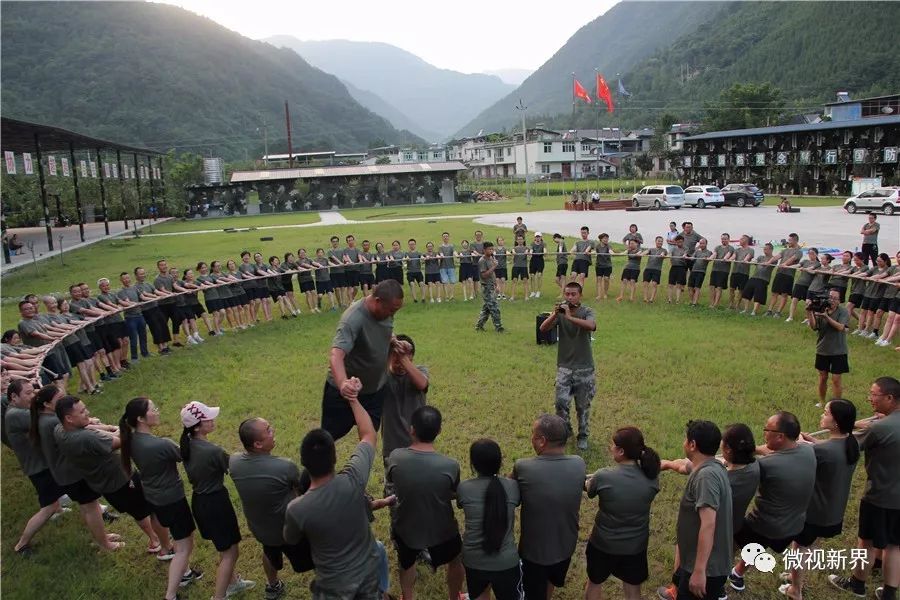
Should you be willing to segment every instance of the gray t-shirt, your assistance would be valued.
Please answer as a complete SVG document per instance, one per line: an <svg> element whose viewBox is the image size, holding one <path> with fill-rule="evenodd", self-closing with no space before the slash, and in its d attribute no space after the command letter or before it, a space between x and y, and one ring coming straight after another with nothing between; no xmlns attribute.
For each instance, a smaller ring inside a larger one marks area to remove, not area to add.
<svg viewBox="0 0 900 600"><path fill-rule="evenodd" d="M283 534L286 507L297 495L297 491L300 487L300 473L298 467L288 459L265 454L243 452L231 456L229 462L229 472L241 499L244 513L250 529L256 539L263 545L276 546L285 545Z"/></svg>
<svg viewBox="0 0 900 600"><path fill-rule="evenodd" d="M564 240L556 245L556 264L561 265L567 264L568 260L568 250Z"/></svg>
<svg viewBox="0 0 900 600"><path fill-rule="evenodd" d="M67 457L69 462L91 488L100 495L118 491L130 481L122 467L120 454L112 449L112 437L87 428L82 428L66 431L61 425L57 425L53 431L59 452Z"/></svg>
<svg viewBox="0 0 900 600"><path fill-rule="evenodd" d="M312 260L312 264L315 268L315 281L320 282L325 282L330 281L330 269L328 266L327 259L318 257Z"/></svg>
<svg viewBox="0 0 900 600"><path fill-rule="evenodd" d="M71 485L82 479L81 475L58 448L54 434L55 429L59 423L58 418L52 414L42 413L39 417L38 427L41 451L55 482L62 486Z"/></svg>
<svg viewBox="0 0 900 600"><path fill-rule="evenodd" d="M478 477L460 482L457 492L456 504L465 512L465 530L462 536L462 555L464 564L467 568L488 571L500 571L518 567L519 557L516 547L514 536L515 508L520 504L520 495L518 483L514 480L503 477L498 478L507 495L507 529L499 553L489 555L482 547L485 537L483 527L485 500L485 494L492 477Z"/></svg>
<svg viewBox="0 0 900 600"><path fill-rule="evenodd" d="M33 334L40 333L47 335L44 324L40 322L36 317L29 319L21 319L18 325L18 331L24 344L28 346L35 347L44 345L51 342L40 338Z"/></svg>
<svg viewBox="0 0 900 600"><path fill-rule="evenodd" d="M439 273L440 269L440 260L438 257L437 253L432 251L433 252L426 252L423 259L424 263L424 269L425 273L435 275Z"/></svg>
<svg viewBox="0 0 900 600"><path fill-rule="evenodd" d="M313 273L309 269L314 266L312 264L312 258L307 257L297 259L297 266L305 268L298 273L298 281L303 282L308 282L313 280Z"/></svg>
<svg viewBox="0 0 900 600"><path fill-rule="evenodd" d="M494 265L494 261L490 260L485 257L483 257L478 260L478 265L479 279L482 285L482 288L487 291L493 291L496 284L496 271L491 272L488 277L482 277L481 274L487 272Z"/></svg>
<svg viewBox="0 0 900 600"><path fill-rule="evenodd" d="M289 503L284 517L283 538L287 544L296 544L304 540L309 541L313 561L316 566L316 586L329 590L353 589L369 577L378 566L377 551L369 520L370 513L365 492L375 455L375 449L367 443L360 441L345 467L323 486L312 489Z"/></svg>
<svg viewBox="0 0 900 600"><path fill-rule="evenodd" d="M779 264L783 264L790 259L796 259L793 264L795 265L802 259L803 251L800 247L794 248L786 247L781 253ZM795 268L785 268L779 267L776 273L787 275L794 278Z"/></svg>
<svg viewBox="0 0 900 600"><path fill-rule="evenodd" d="M164 290L170 292L174 292L174 277L170 275L165 275L159 274L155 279L153 284L156 290ZM158 302L161 304L171 304L175 303L175 298L171 297L165 297Z"/></svg>
<svg viewBox="0 0 900 600"><path fill-rule="evenodd" d="M360 268L359 261L360 250L356 247L351 248L346 246L343 251L344 257L349 259L349 263L345 263L344 271L348 272L358 272Z"/></svg>
<svg viewBox="0 0 900 600"><path fill-rule="evenodd" d="M444 256L441 260L441 268L446 269L452 269L455 265L454 254L455 248L453 244L442 244L439 248L439 253Z"/></svg>
<svg viewBox="0 0 900 600"><path fill-rule="evenodd" d="M638 242L638 248L640 249L644 242L643 238L641 234L637 232L633 233L629 232L622 238L622 243L627 246L629 241L634 240Z"/></svg>
<svg viewBox="0 0 900 600"><path fill-rule="evenodd" d="M387 365L391 339L393 332L393 318L389 317L381 321L376 320L365 306L365 299L360 299L346 309L342 315L332 342L332 347L345 351L344 363L347 377L358 377L362 383L361 394L372 394L382 388L387 378ZM334 386L336 382L329 368L327 382Z"/></svg>
<svg viewBox="0 0 900 600"><path fill-rule="evenodd" d="M846 454L846 441L842 439L830 439L813 445L817 463L814 490L806 513L806 523L823 526L831 526L842 522L849 497L850 488L857 463L848 464Z"/></svg>
<svg viewBox="0 0 900 600"><path fill-rule="evenodd" d="M897 476L897 466L900 462L900 411L895 411L871 424L864 432L860 441L860 447L864 453L867 478L863 499L873 505L891 510L900 510L900 480Z"/></svg>
<svg viewBox="0 0 900 600"><path fill-rule="evenodd" d="M746 262L748 257L752 260L755 254L754 248L750 247L744 247L738 246L734 251L734 261L732 272L736 274L749 274L750 270L750 263Z"/></svg>
<svg viewBox="0 0 900 600"><path fill-rule="evenodd" d="M427 390L419 390L413 384L408 374L399 375L389 374L382 412L381 425L382 435L383 457L387 458L394 449L408 447L412 442L409 431L411 417L414 411L427 403L426 398ZM427 366L417 365L418 369L428 377Z"/></svg>
<svg viewBox="0 0 900 600"><path fill-rule="evenodd" d="M663 257L667 256L668 252L665 248L654 248L656 247L648 249L649 258L647 263L646 270L657 271L662 271Z"/></svg>
<svg viewBox="0 0 900 600"><path fill-rule="evenodd" d="M766 264L771 258L764 255L760 255L754 259L755 268L752 277L754 279L759 279L768 282L771 278L773 270L775 267L774 263L772 264Z"/></svg>
<svg viewBox="0 0 900 600"><path fill-rule="evenodd" d="M422 253L418 251L409 251L404 255L407 259L407 273L421 273L422 271L421 261Z"/></svg>
<svg viewBox="0 0 900 600"><path fill-rule="evenodd" d="M131 449L132 460L140 472L146 500L156 506L164 506L175 502L185 497L184 487L176 464L182 461L179 448L172 440L141 432L134 432L132 436Z"/></svg>
<svg viewBox="0 0 900 600"><path fill-rule="evenodd" d="M688 254L693 253L699 241L703 237L695 231L693 231L689 234L682 231L681 234L684 240L684 247Z"/></svg>
<svg viewBox="0 0 900 600"><path fill-rule="evenodd" d="M798 275L795 281L795 285L804 286L808 287L813 280L814 274L805 270L800 270ZM821 266L819 262L808 259L804 259L800 261L799 266L803 269L817 269Z"/></svg>
<svg viewBox="0 0 900 600"><path fill-rule="evenodd" d="M728 470L728 478L732 492L733 532L738 532L743 524L746 511L757 492L759 484L759 465L757 460L738 469Z"/></svg>
<svg viewBox="0 0 900 600"><path fill-rule="evenodd" d="M823 271L815 274L809 286L809 292L820 292L825 290L826 282L830 276L826 273L833 269L829 266L820 263L818 270Z"/></svg>
<svg viewBox="0 0 900 600"><path fill-rule="evenodd" d="M336 263L343 265L344 250L340 248L330 248L326 250L326 258L328 258L330 267L332 273L341 274L345 272L345 267L336 265Z"/></svg>
<svg viewBox="0 0 900 600"><path fill-rule="evenodd" d="M575 548L579 531L579 516L586 469L584 461L579 455L543 455L516 460L512 475L519 483L522 505L520 513L521 527L519 546L520 555L523 559L545 566L555 564L571 557Z"/></svg>
<svg viewBox="0 0 900 600"><path fill-rule="evenodd" d="M557 360L557 366L570 369L583 369L594 368L591 344L591 331L578 326L562 316L558 316L557 322L559 338ZM582 305L570 313L574 317L595 323L595 313L591 308Z"/></svg>
<svg viewBox="0 0 900 600"><path fill-rule="evenodd" d="M611 267L612 265L611 253L610 245L597 242L594 246L596 257L596 263L597 267Z"/></svg>
<svg viewBox="0 0 900 600"><path fill-rule="evenodd" d="M719 244L714 250L714 258L719 259L724 259L727 255L735 253L735 248L729 244L730 245L723 245ZM728 273L731 268L731 263L723 261L713 261L712 272L723 272Z"/></svg>
<svg viewBox="0 0 900 600"><path fill-rule="evenodd" d="M185 471L192 486L194 494L210 494L224 489L224 475L229 471L229 454L222 448L205 440L190 438L190 459L184 463Z"/></svg>
<svg viewBox="0 0 900 600"><path fill-rule="evenodd" d="M643 257L639 248L632 253L630 249L625 251L627 256L626 263L623 269L630 270L635 270L639 271L641 263ZM599 264L599 258L598 260L598 266Z"/></svg>
<svg viewBox="0 0 900 600"><path fill-rule="evenodd" d="M386 477L387 483L393 483L398 502L392 515L393 529L407 547L414 549L425 549L447 541L458 534L458 527L452 504L460 479L460 464L450 457L434 452L425 452L407 448L397 448L388 457Z"/></svg>
<svg viewBox="0 0 900 600"><path fill-rule="evenodd" d="M148 282L144 281L135 283L134 287L138 289L142 294L149 295L154 295L156 290L154 286ZM152 300L142 305L141 310L144 311L150 310L154 308L159 304L159 300Z"/></svg>
<svg viewBox="0 0 900 600"><path fill-rule="evenodd" d="M863 235L863 239L862 243L867 244L877 244L878 236L880 229L880 225L877 221L874 223L867 223L862 226L865 231Z"/></svg>
<svg viewBox="0 0 900 600"><path fill-rule="evenodd" d="M831 326L824 317L816 317L817 321L817 334L816 353L825 356L835 356L848 354L847 335L847 330L850 321L850 317L849 313L845 307L839 305L833 314L830 315L832 319L844 325L844 329L840 331Z"/></svg>
<svg viewBox="0 0 900 600"><path fill-rule="evenodd" d="M220 288L216 287L204 287L203 290L204 296L204 300L218 300L220 297ZM207 274L205 275L199 275L196 279L198 285L207 283L211 284L215 284L215 277L211 274Z"/></svg>
<svg viewBox="0 0 900 600"><path fill-rule="evenodd" d="M496 246L495 248L494 255L498 263L498 270L507 269L507 255L510 254L509 249L504 246Z"/></svg>
<svg viewBox="0 0 900 600"><path fill-rule="evenodd" d="M114 291L109 293L102 293L97 296L98 300L108 305L118 307L119 304L117 295ZM118 321L122 321L123 319L122 311L120 311L115 313L107 318L107 323L114 323Z"/></svg>
<svg viewBox="0 0 900 600"><path fill-rule="evenodd" d="M633 555L646 550L648 543L651 504L659 491L658 478L648 479L637 464L629 464L610 467L598 470L592 477L587 488L588 498L599 498L599 507L590 537L590 543L605 553L615 555Z"/></svg>
<svg viewBox="0 0 900 600"><path fill-rule="evenodd" d="M831 275L828 282L831 287L838 287L846 289L848 286L848 279L845 275L857 272L856 271L856 267L850 264L845 265L844 263L833 265L832 269L833 275Z"/></svg>
<svg viewBox="0 0 900 600"><path fill-rule="evenodd" d="M574 260L584 260L588 261L588 264L591 264L591 258L587 251L595 249L595 243L591 240L587 240L579 239L575 244L573 248L574 252Z"/></svg>
<svg viewBox="0 0 900 600"><path fill-rule="evenodd" d="M132 302L138 303L142 302L140 295L140 291L136 285L133 285L126 288L121 288L117 293L118 299L123 299ZM123 312L126 317L141 316L141 307L132 307L127 309Z"/></svg>
<svg viewBox="0 0 900 600"><path fill-rule="evenodd" d="M23 472L27 477L48 469L48 466L43 455L38 448L32 444L28 434L30 427L30 415L29 410L10 405L6 412L4 423L8 441L18 460Z"/></svg>
<svg viewBox="0 0 900 600"><path fill-rule="evenodd" d="M709 459L691 472L680 502L676 528L677 532L677 543L682 569L689 573L694 572L701 520L699 512L701 508L710 508L716 511L713 544L707 563L706 572L707 577L723 577L728 575L732 569L733 541L732 493L725 466L714 459Z"/></svg>
<svg viewBox="0 0 900 600"><path fill-rule="evenodd" d="M523 268L527 267L527 253L528 249L524 246L515 246L510 250L513 256L512 263L513 268Z"/></svg>
<svg viewBox="0 0 900 600"><path fill-rule="evenodd" d="M670 253L671 259L671 267L685 267L685 260L683 257L687 254L687 250L684 247L680 248L676 246L673 246Z"/></svg>
<svg viewBox="0 0 900 600"><path fill-rule="evenodd" d="M793 536L802 531L806 517L806 510L813 492L816 474L816 457L811 445L802 443L792 448L778 451L758 459L760 466L760 485L753 507L745 519L747 524L755 531L763 534L770 539L781 539Z"/></svg>
<svg viewBox="0 0 900 600"><path fill-rule="evenodd" d="M694 272L706 272L709 262L707 259L712 255L712 251L707 249L705 250L698 249L694 251L692 256L695 260L691 270Z"/></svg>

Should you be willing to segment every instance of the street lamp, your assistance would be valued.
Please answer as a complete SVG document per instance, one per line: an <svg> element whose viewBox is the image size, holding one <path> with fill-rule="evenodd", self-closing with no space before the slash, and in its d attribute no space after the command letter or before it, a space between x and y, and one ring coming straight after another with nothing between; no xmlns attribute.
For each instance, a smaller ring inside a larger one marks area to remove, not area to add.
<svg viewBox="0 0 900 600"><path fill-rule="evenodd" d="M526 203L527 205L531 205L531 199L528 166L527 143L526 114L527 108L520 97L519 104L514 108L522 113L522 124L523 146L525 170Z"/></svg>

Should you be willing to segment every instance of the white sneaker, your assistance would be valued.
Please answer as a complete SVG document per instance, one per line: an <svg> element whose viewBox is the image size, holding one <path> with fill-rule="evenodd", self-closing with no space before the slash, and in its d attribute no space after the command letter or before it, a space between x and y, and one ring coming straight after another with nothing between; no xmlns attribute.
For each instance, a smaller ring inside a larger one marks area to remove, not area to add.
<svg viewBox="0 0 900 600"><path fill-rule="evenodd" d="M536 298L540 298L541 297L541 293L542 292L538 291L534 293L536 294L535 296Z"/></svg>
<svg viewBox="0 0 900 600"><path fill-rule="evenodd" d="M889 341L885 339L879 339L879 340L875 342L875 345L879 347L885 347L890 345Z"/></svg>
<svg viewBox="0 0 900 600"><path fill-rule="evenodd" d="M189 345L197 345L199 344L192 336L188 336L186 340Z"/></svg>
<svg viewBox="0 0 900 600"><path fill-rule="evenodd" d="M869 339L877 339L878 337L878 333L877 335L874 331L865 336L865 337Z"/></svg>
<svg viewBox="0 0 900 600"><path fill-rule="evenodd" d="M785 319L785 323L789 323L793 321L793 318L791 317L787 317L789 318Z"/></svg>
<svg viewBox="0 0 900 600"><path fill-rule="evenodd" d="M442 299L441 301L441 298L437 298L437 303L441 303Z"/></svg>
<svg viewBox="0 0 900 600"><path fill-rule="evenodd" d="M255 587L255 582L250 580L245 580L238 574L236 581L232 583L227 587L226 594L226 598L230 598Z"/></svg>
<svg viewBox="0 0 900 600"><path fill-rule="evenodd" d="M802 325L807 325L809 324L809 320L808 319L804 319L804 322L803 320Z"/></svg>

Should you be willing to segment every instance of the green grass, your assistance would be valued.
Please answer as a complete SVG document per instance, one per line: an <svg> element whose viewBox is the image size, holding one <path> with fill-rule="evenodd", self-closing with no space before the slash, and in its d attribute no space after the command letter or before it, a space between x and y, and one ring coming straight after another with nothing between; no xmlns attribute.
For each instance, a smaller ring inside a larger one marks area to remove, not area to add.
<svg viewBox="0 0 900 600"><path fill-rule="evenodd" d="M720 424L747 422L761 441L764 419L780 408L796 411L805 431L818 429L819 409L814 408L813 333L801 326L684 306L595 302L588 293L586 303L597 311L598 330L593 348L597 372L597 394L593 404L591 449L584 455L590 471L610 464L607 443L616 427L635 423L664 458L680 457L684 425L689 418L709 418ZM270 323L192 348L178 349L172 357L143 360L124 379L108 385L103 395L86 400L93 414L110 423L117 421L127 400L142 393L151 397L161 406L162 424L157 433L176 439L179 434L178 409L194 398L223 409L211 439L234 452L240 447L235 430L242 419L255 415L265 416L276 427L277 453L298 461L298 445L305 431L319 424L321 388L327 367L327 353L339 313L326 313ZM472 475L467 460L469 443L482 436L497 438L504 452L504 470L510 470L514 459L530 455L530 420L553 407L556 348L534 345L534 314L551 306L555 294L548 276L541 301L501 303L506 335L471 330L481 302L460 302L436 305L407 303L395 319L395 331L410 334L417 344L416 362L427 365L432 375L428 401L441 409L446 423L437 448L461 461L464 477ZM97 555L75 513L47 526L35 539L36 554L25 561L10 551L27 518L37 508L33 490L8 449L2 450L2 577L4 595L10 598L158 598L164 586L165 567L144 553L145 539L126 517L109 527L129 543L118 555ZM150 268L161 255L180 266L234 256L244 248L269 254L324 245L328 235L352 233L374 240L437 239L446 228L458 242L475 228L469 220L276 230L273 242L260 242L257 232L114 240L68 254L64 270L54 261L4 277L4 296L64 289L70 281L92 281L142 264ZM643 590L646 598L671 575L677 504L685 479L664 473L651 520L650 577ZM851 373L844 378L845 393L865 415L871 413L864 396L873 378L896 371L896 354L851 337ZM580 599L585 581L584 547L598 506L584 498L579 542L566 587L554 597L564 600ZM207 573L183 597L204 600L211 596L217 554L209 543L197 538L192 563ZM240 516L244 537L238 571L262 586L261 551ZM859 468L841 536L824 544L825 548L851 548L855 538L856 508L865 477ZM752 573L744 600L777 599L775 574ZM444 597L443 575L420 570L419 597L428 600ZM307 598L309 577L285 572L290 598ZM822 572L812 575L810 597L831 597ZM368 491L379 495L383 484L382 461L376 461ZM388 541L388 513L379 512L374 525L377 538ZM338 444L339 461L347 460L354 442L352 434ZM4 329L15 324L15 305L3 306ZM611 598L621 598L620 585L611 581L604 588ZM393 551L392 594L399 595ZM488 239L507 231L484 227ZM245 597L261 598L261 586ZM232 497L240 515L239 500L232 487Z"/></svg>
<svg viewBox="0 0 900 600"><path fill-rule="evenodd" d="M837 197L831 196L789 196L789 201L793 207L813 207L842 206L847 197L841 196ZM779 200L777 195L771 195L766 197L766 204L778 205Z"/></svg>

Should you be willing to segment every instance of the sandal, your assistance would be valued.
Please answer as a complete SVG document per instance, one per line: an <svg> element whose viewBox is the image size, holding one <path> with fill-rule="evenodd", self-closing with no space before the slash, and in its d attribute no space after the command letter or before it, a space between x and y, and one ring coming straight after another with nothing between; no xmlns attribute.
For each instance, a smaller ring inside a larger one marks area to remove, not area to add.
<svg viewBox="0 0 900 600"><path fill-rule="evenodd" d="M158 543L154 545L148 545L147 549L147 553L150 554L157 554L162 548L161 543Z"/></svg>
<svg viewBox="0 0 900 600"><path fill-rule="evenodd" d="M778 588L778 592L783 595L793 600L801 600L801 596L792 595L787 592L791 588L791 584L787 583L779 586Z"/></svg>

